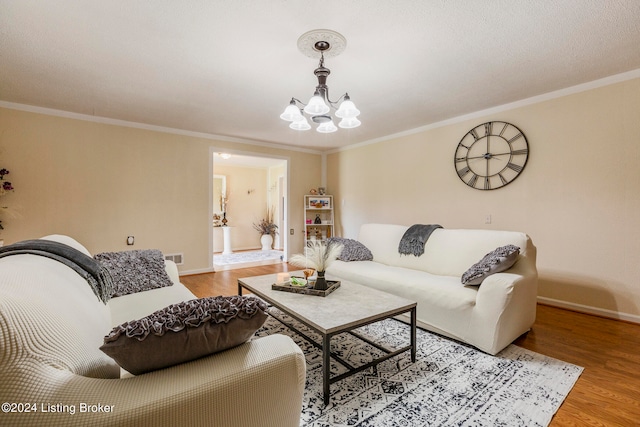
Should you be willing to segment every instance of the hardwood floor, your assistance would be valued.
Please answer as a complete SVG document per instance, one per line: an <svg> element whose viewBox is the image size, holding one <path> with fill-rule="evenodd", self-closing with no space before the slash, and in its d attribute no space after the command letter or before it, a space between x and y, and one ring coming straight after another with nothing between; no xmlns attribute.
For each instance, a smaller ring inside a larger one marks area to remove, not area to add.
<svg viewBox="0 0 640 427"><path fill-rule="evenodd" d="M640 426L640 325L598 317L538 304L537 319L531 331L517 339L514 344L542 354L584 367L583 373L551 422L550 426ZM199 297L222 295L237 295L237 278L294 270L298 269L287 264L270 265L181 277L181 282Z"/></svg>

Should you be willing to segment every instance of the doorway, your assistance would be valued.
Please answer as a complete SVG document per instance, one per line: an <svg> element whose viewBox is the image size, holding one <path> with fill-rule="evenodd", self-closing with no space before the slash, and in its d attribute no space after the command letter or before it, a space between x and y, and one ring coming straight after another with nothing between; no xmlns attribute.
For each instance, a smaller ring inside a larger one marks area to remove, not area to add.
<svg viewBox="0 0 640 427"><path fill-rule="evenodd" d="M212 224L210 236L211 268L216 271L279 263L287 260L288 239L286 234L288 219L288 180L289 158L276 157L254 153L227 151L211 148L211 199L211 212ZM253 227L263 219L272 220L277 226L277 233L274 237L270 250L261 244L261 234Z"/></svg>

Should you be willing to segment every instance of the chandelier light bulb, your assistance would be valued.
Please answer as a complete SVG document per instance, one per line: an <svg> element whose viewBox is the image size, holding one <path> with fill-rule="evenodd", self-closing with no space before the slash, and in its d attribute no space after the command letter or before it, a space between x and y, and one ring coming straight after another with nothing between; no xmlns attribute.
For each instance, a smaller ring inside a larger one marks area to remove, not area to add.
<svg viewBox="0 0 640 427"><path fill-rule="evenodd" d="M341 104L339 108L336 112L335 115L340 118L346 119L353 118L357 117L360 113L360 112L356 107L354 103L346 96L344 101Z"/></svg>
<svg viewBox="0 0 640 427"><path fill-rule="evenodd" d="M286 107L284 111L280 116L280 118L284 120L293 122L294 121L299 120L303 117L301 113L294 100L292 100L290 104Z"/></svg>
<svg viewBox="0 0 640 427"><path fill-rule="evenodd" d="M306 118L301 114L300 115L300 119L294 121L288 126L292 129L296 130L303 131L311 129L311 127Z"/></svg>
<svg viewBox="0 0 640 427"><path fill-rule="evenodd" d="M316 130L321 133L331 133L337 131L338 129L334 124L332 120L331 120L324 122L319 125Z"/></svg>
<svg viewBox="0 0 640 427"><path fill-rule="evenodd" d="M304 112L312 116L317 115L322 115L327 113L330 111L330 107L326 105L323 99L317 91L316 92L307 105L304 109Z"/></svg>
<svg viewBox="0 0 640 427"><path fill-rule="evenodd" d="M348 129L355 128L361 125L361 123L356 117L353 117L349 118L344 118L339 122L338 126L341 128Z"/></svg>

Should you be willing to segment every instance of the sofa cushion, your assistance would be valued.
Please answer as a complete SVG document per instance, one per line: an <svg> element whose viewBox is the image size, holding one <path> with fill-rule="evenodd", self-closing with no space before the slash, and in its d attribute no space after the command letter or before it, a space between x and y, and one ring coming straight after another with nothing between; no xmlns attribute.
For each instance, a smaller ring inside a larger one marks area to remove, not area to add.
<svg viewBox="0 0 640 427"><path fill-rule="evenodd" d="M358 240L370 250L373 256L373 261L389 265L397 265L400 259L400 255L398 251L398 246L401 239L408 228L407 226L386 224L363 224L359 230Z"/></svg>
<svg viewBox="0 0 640 427"><path fill-rule="evenodd" d="M473 265L462 275L461 280L462 284L467 285L480 285L485 278L493 274L506 270L515 264L518 258L520 252L520 248L514 245L506 245L497 248L487 254L478 262Z"/></svg>
<svg viewBox="0 0 640 427"><path fill-rule="evenodd" d="M114 285L114 289L112 297L116 297L172 285L173 283L165 270L165 266L164 257L161 251L154 249L149 249L145 250L136 250L116 252L109 252L99 253L95 255L95 259L108 269L111 275Z"/></svg>
<svg viewBox="0 0 640 427"><path fill-rule="evenodd" d="M459 277L443 276L437 276L421 271L399 267L390 266L372 261L350 262L334 261L327 270L328 278L336 277L342 280L354 282L417 302L417 316L418 322L443 330L466 331L469 326L469 317L476 304L478 288L459 286ZM347 282L341 286L348 286Z"/></svg>
<svg viewBox="0 0 640 427"><path fill-rule="evenodd" d="M527 250L529 238L525 233L509 231L481 229L477 230L453 229L440 229L435 231L425 245L424 262L420 267L425 271L438 275L446 275L459 277L487 253L498 247L511 244L520 247L522 252Z"/></svg>
<svg viewBox="0 0 640 427"><path fill-rule="evenodd" d="M182 284L174 281L174 285L131 294L111 299L108 304L111 311L111 323L110 328L135 319L139 319L173 304L198 298Z"/></svg>
<svg viewBox="0 0 640 427"><path fill-rule="evenodd" d="M266 303L254 296L240 296L224 297L220 296L192 300L170 305L143 318L116 326L104 339L104 344L99 348L115 360L120 366L132 374L137 375L189 361L245 343L266 320Z"/></svg>
<svg viewBox="0 0 640 427"><path fill-rule="evenodd" d="M373 260L373 256L370 250L360 242L356 240L338 237L332 237L327 240L329 245L333 243L344 245L340 255L336 258L339 260L348 262L353 261L368 261Z"/></svg>

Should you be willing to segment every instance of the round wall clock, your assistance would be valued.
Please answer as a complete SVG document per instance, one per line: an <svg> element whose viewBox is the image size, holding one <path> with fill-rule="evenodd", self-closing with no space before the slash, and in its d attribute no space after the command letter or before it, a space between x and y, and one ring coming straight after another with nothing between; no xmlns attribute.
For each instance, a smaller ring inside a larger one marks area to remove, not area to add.
<svg viewBox="0 0 640 427"><path fill-rule="evenodd" d="M457 147L454 159L454 166L459 177L466 185L479 190L492 190L503 187L512 182L521 174L527 162L529 151L528 142L522 131L512 124L500 121L491 121L474 127L462 138Z"/></svg>

